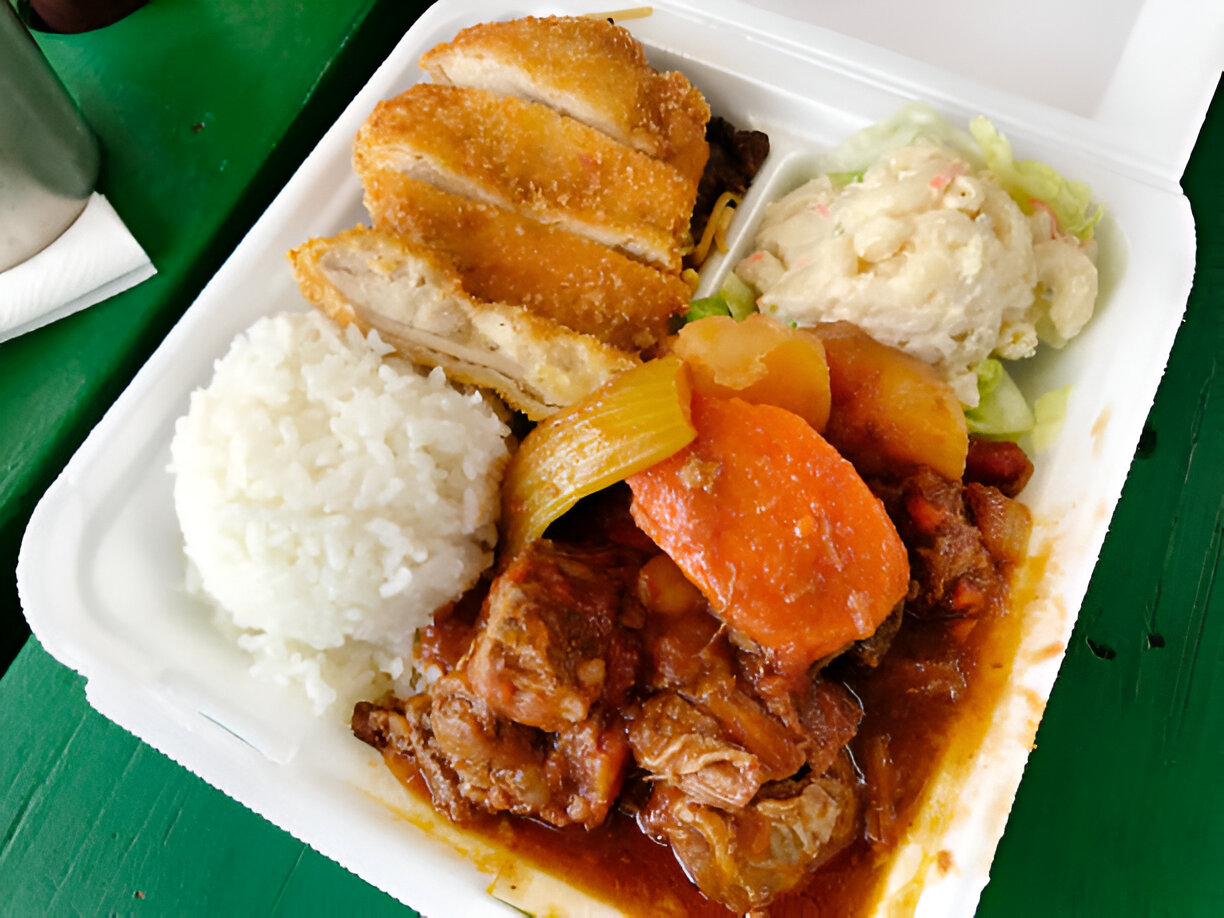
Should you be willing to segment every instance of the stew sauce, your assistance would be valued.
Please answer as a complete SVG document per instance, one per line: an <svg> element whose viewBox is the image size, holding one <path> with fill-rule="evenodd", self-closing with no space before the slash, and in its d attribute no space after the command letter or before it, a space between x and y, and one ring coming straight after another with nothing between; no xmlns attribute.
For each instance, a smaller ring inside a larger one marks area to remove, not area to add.
<svg viewBox="0 0 1224 918"><path fill-rule="evenodd" d="M926 788L944 754L973 751L981 741L1010 671L1020 634L1021 615L1015 612L976 619L906 620L881 663L874 669L833 663L825 675L842 680L862 701L866 715L850 747L860 778L865 814L863 831L856 842L818 869L805 887L778 898L767 911L774 918L812 918L861 915L874 900L896 844L917 815ZM630 914L713 916L732 915L728 909L701 896L666 846L653 841L638 828L633 815L632 780L626 786L624 803L602 826L590 831L577 827L558 829L532 820L503 815L482 815L463 829L493 840L513 857L532 864L595 897L610 902ZM430 793L412 766L399 756L387 756L388 765L410 792L428 802ZM453 654L462 643L468 618L462 615L440 623L432 638ZM1019 581L1029 581L1042 562L1031 557ZM1014 589L1011 606L1018 611L1026 604Z"/></svg>

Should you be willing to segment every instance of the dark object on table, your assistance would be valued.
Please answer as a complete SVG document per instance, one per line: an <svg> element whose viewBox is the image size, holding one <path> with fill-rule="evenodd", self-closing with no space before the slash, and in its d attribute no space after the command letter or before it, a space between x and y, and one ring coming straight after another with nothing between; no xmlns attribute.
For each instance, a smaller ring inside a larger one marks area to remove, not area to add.
<svg viewBox="0 0 1224 918"><path fill-rule="evenodd" d="M148 0L21 0L19 8L29 27L42 31L65 33L80 33L98 29L118 21L145 4Z"/></svg>
<svg viewBox="0 0 1224 918"><path fill-rule="evenodd" d="M8 7L0 10L0 272L24 261L50 245L83 211L96 183L100 161L97 140L71 97L15 13Z"/></svg>

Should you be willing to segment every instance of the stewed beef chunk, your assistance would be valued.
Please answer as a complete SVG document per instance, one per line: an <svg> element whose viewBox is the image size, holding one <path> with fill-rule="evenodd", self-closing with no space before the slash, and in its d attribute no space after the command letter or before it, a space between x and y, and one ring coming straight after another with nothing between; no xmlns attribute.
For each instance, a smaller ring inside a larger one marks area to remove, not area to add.
<svg viewBox="0 0 1224 918"><path fill-rule="evenodd" d="M590 828L603 822L619 790L631 755L620 712L637 673L642 612L633 589L643 555L625 547L568 546L541 539L522 551L492 583L467 651L421 695L380 706L359 704L353 718L354 733L368 743L414 761L440 810L459 822L480 810L536 817L558 827L577 823Z"/></svg>
<svg viewBox="0 0 1224 918"><path fill-rule="evenodd" d="M857 828L859 806L851 768L843 753L828 773L767 784L747 806L730 811L698 802L667 782L656 784L638 820L645 831L672 846L674 854L705 895L742 914L768 905L779 895L804 883L814 870L853 839Z"/></svg>
<svg viewBox="0 0 1224 918"><path fill-rule="evenodd" d="M694 797L714 806L741 806L754 796L763 783L791 776L804 765L803 736L772 714L740 671L737 652L721 623L705 609L695 608L682 613L650 615L644 629L645 661L639 690L648 697L629 711L629 735L637 763L658 778L683 786Z"/></svg>
<svg viewBox="0 0 1224 918"><path fill-rule="evenodd" d="M888 652L903 622L904 616L904 603L900 603L872 635L851 645L844 655L845 660L872 669L878 667Z"/></svg>
<svg viewBox="0 0 1224 918"><path fill-rule="evenodd" d="M429 720L430 700L428 695L421 694L405 701L394 699L380 704L361 701L355 706L350 725L356 737L387 755L398 756L415 765L425 782L435 806L453 820L459 822L471 817L478 809L463 793L460 777L435 742Z"/></svg>
<svg viewBox="0 0 1224 918"><path fill-rule="evenodd" d="M961 482L945 479L929 468L924 467L898 483L878 484L876 489L909 551L911 574L911 589L906 601L906 611L924 619L974 616L999 609L1007 594L1006 570L991 553L979 528L970 516Z"/></svg>
<svg viewBox="0 0 1224 918"><path fill-rule="evenodd" d="M741 665L749 676L757 696L761 698L771 714L792 732L808 768L819 775L831 766L843 749L856 735L864 713L860 701L841 684L812 671L798 681L780 677L766 669L754 667L760 656L744 654L741 658Z"/></svg>
<svg viewBox="0 0 1224 918"><path fill-rule="evenodd" d="M483 578L478 584L466 592L456 601L445 605L435 611L432 621L421 630L417 653L422 668L444 672L452 670L467 651L477 631L477 624L490 583Z"/></svg>
<svg viewBox="0 0 1224 918"><path fill-rule="evenodd" d="M483 809L528 814L542 813L550 805L551 797L545 762L548 751L546 738L538 731L500 716L472 691L462 672L457 671L441 678L431 687L428 723L434 744L458 777L460 791L464 798Z"/></svg>
<svg viewBox="0 0 1224 918"><path fill-rule="evenodd" d="M1031 511L1023 504L1010 498L994 487L972 482L965 485L965 500L975 522L981 533L984 544L998 565L1004 567L1013 567L1023 562L1027 554L1032 525Z"/></svg>
<svg viewBox="0 0 1224 918"><path fill-rule="evenodd" d="M768 776L758 755L729 738L723 724L696 704L674 691L664 691L650 697L637 710L629 726L629 736L636 762L654 777L665 779L693 800L701 804L730 809L744 806L753 798Z"/></svg>
<svg viewBox="0 0 1224 918"><path fill-rule="evenodd" d="M1034 470L1032 462L1018 445L1009 441L990 441L977 436L970 436L963 481L994 487L1008 497L1014 498L1023 490Z"/></svg>
<svg viewBox="0 0 1224 918"><path fill-rule="evenodd" d="M428 691L404 701L378 705L361 702L355 709L352 726L357 737L381 750L406 757L419 768L437 808L459 823L479 811L504 812L535 817L557 826L580 824L590 828L603 822L620 788L629 754L623 726L614 716L599 712L554 734L519 724L497 715L469 688L461 671L443 676Z"/></svg>
<svg viewBox="0 0 1224 918"><path fill-rule="evenodd" d="M640 555L628 549L569 546L541 538L527 546L494 581L487 598L480 627L462 664L472 689L498 714L515 722L554 732L586 720L592 705L605 694L621 694L629 687L636 664L636 637L621 625L623 605L637 603L633 593L626 585L641 565ZM629 618L641 618L631 610Z"/></svg>
<svg viewBox="0 0 1224 918"><path fill-rule="evenodd" d="M620 791L630 759L630 752L623 725L618 716L599 710L592 712L592 716L555 734L546 765L555 803L544 811L543 818L555 825L578 824L590 829L603 823ZM564 817L558 814L557 803L563 807Z"/></svg>

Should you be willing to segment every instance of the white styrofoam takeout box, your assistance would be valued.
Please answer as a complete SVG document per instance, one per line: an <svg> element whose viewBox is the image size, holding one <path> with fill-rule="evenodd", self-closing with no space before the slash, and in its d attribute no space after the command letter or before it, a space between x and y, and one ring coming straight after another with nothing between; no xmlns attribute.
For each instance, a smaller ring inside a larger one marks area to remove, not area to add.
<svg viewBox="0 0 1224 918"><path fill-rule="evenodd" d="M964 916L973 912L1071 629L1181 319L1193 275L1194 241L1191 211L1178 186L1224 56L1224 8L1191 0L1063 3L1037 0L1010 9L959 0L922 4L804 4L795 0L664 0L645 18L624 20L658 67L683 70L720 115L770 134L773 152L740 211L727 257L713 260L702 281L708 290L745 247L761 206L808 178L816 155L911 100L928 101L958 123L984 113L1010 137L1019 157L1037 157L1090 186L1109 214L1099 228L1102 291L1097 315L1084 333L1061 352L1048 351L1024 366L1018 378L1031 395L1072 383L1066 426L1054 446L1036 457L1037 471L1024 496L1036 515L1035 544L1052 558L1036 597L1022 612L1029 620L1010 689L973 767L947 777L939 817L915 835L889 880L896 905L920 888L919 913ZM80 449L38 505L24 540L18 568L19 593L33 631L50 653L85 676L87 698L96 709L266 818L425 914L506 914L506 906L489 896L488 851L460 855L443 840L447 825L412 805L372 751L349 736L344 714L317 719L300 692L251 680L243 654L211 626L209 612L184 592L184 562L167 469L173 425L234 336L262 314L306 307L290 275L285 252L311 236L332 234L367 219L350 162L351 139L374 104L420 80L418 54L476 21L609 9L596 3L506 5L492 0L443 0L423 15L324 138ZM931 870L934 843L953 856ZM537 877L533 903L553 895Z"/></svg>

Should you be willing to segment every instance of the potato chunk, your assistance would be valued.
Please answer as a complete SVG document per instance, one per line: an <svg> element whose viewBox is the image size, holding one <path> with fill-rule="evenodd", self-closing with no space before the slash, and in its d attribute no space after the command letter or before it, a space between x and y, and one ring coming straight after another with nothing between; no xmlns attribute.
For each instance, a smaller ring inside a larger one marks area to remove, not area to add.
<svg viewBox="0 0 1224 918"><path fill-rule="evenodd" d="M711 316L689 323L679 332L672 349L691 369L694 392L723 398L735 396L754 404L769 404L786 409L800 416L819 432L823 431L828 420L831 402L828 367L820 340L806 332L791 328L768 316L754 313L740 321L724 316Z"/></svg>
<svg viewBox="0 0 1224 918"><path fill-rule="evenodd" d="M954 392L929 365L891 346L879 343L851 323L837 322L818 326L811 332L823 342L829 371L832 405L825 436L863 475L906 475L919 466L929 466L945 478L958 481L964 473L968 444L968 435L962 407Z"/></svg>

